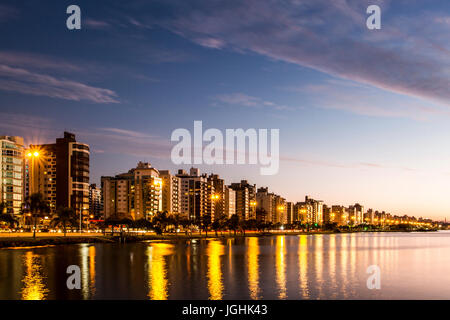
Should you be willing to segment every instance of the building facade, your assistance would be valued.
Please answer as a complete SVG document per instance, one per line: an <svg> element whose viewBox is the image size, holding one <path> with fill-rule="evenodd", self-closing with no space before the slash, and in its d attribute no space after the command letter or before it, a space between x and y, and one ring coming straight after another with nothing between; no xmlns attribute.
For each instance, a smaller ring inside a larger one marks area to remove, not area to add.
<svg viewBox="0 0 450 320"><path fill-rule="evenodd" d="M232 189L236 192L236 214L239 214L240 219L245 220L256 219L256 209L257 205L256 194L256 185L250 185L247 180L243 180L238 183L233 183L228 187Z"/></svg>
<svg viewBox="0 0 450 320"><path fill-rule="evenodd" d="M22 137L12 136L0 136L0 161L1 165L0 172L0 182L1 186L0 191L0 202L6 203L6 207L4 213L12 214L16 216L20 216L23 202L25 197L25 187L24 180L25 174L24 151L24 142Z"/></svg>
<svg viewBox="0 0 450 320"><path fill-rule="evenodd" d="M104 211L105 219L112 218L118 219L127 218L134 220L144 219L151 220L154 215L162 210L162 180L159 176L159 171L153 167L148 163L139 162L136 168L131 169L126 173L120 174L113 177L101 177L102 187L102 193L104 201Z"/></svg>
<svg viewBox="0 0 450 320"><path fill-rule="evenodd" d="M180 214L181 196L181 179L175 175L172 175L169 170L161 170L160 173L160 177L162 180L162 211L166 211L170 214L176 215Z"/></svg>
<svg viewBox="0 0 450 320"><path fill-rule="evenodd" d="M55 213L58 208L63 207L73 208L77 213L82 211L84 219L88 219L89 213L89 168L90 152L89 145L82 143L76 141L74 133L64 132L64 138L57 138L55 144L30 145L26 158L28 171L28 194L41 193L48 202L50 206L51 214Z"/></svg>

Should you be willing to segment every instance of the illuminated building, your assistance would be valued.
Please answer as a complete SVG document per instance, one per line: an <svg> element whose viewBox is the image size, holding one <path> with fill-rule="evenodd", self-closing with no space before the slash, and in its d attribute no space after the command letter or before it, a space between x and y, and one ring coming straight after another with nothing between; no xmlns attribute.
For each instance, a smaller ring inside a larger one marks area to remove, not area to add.
<svg viewBox="0 0 450 320"><path fill-rule="evenodd" d="M76 141L74 133L64 132L64 138L56 138L56 143L52 144L30 145L29 150L26 151L26 157L28 172L28 194L41 193L50 206L51 213L55 213L58 207L68 207L73 208L77 213L82 209L83 215L87 216L89 212L89 166L90 152L89 145L82 143Z"/></svg>
<svg viewBox="0 0 450 320"><path fill-rule="evenodd" d="M180 214L181 189L181 179L176 176L171 174L169 170L161 170L160 173L160 177L162 180L162 211L166 211L170 214L176 214L174 215Z"/></svg>
<svg viewBox="0 0 450 320"><path fill-rule="evenodd" d="M134 220L145 219L150 219L158 212L162 210L162 180L159 176L159 171L151 166L150 163L139 162L136 168L131 169L126 173L120 174L113 177L101 177L104 203L104 214L106 219L111 217L120 218L129 218Z"/></svg>
<svg viewBox="0 0 450 320"><path fill-rule="evenodd" d="M0 158L1 165L0 172L0 182L1 186L0 191L0 202L4 202L6 205L5 213L8 213L16 215L20 215L22 203L24 199L24 156L23 158L24 150L24 143L22 137L12 136L0 136Z"/></svg>
<svg viewBox="0 0 450 320"><path fill-rule="evenodd" d="M241 219L245 220L256 219L256 206L252 204L256 201L256 185L250 185L247 180L243 180L238 183L232 183L229 187L236 192L236 214L238 214Z"/></svg>

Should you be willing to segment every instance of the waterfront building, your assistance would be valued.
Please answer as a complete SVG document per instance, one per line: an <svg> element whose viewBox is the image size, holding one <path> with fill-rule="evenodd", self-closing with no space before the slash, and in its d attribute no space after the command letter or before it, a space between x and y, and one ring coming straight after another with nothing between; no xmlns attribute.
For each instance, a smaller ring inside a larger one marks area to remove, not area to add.
<svg viewBox="0 0 450 320"><path fill-rule="evenodd" d="M225 217L229 218L233 215L236 214L236 192L232 189L227 186L225 186Z"/></svg>
<svg viewBox="0 0 450 320"><path fill-rule="evenodd" d="M294 204L291 202L286 202L286 223L288 224L292 224L294 221Z"/></svg>
<svg viewBox="0 0 450 320"><path fill-rule="evenodd" d="M358 203L354 204L356 205L350 205L348 208L348 212L349 216L350 224L356 225L360 224L364 222L364 207Z"/></svg>
<svg viewBox="0 0 450 320"><path fill-rule="evenodd" d="M309 204L312 208L312 214L310 218L310 222L313 224L322 225L323 223L323 201L319 200L315 200L309 197L310 196L305 196L305 204Z"/></svg>
<svg viewBox="0 0 450 320"><path fill-rule="evenodd" d="M52 144L31 145L26 152L27 182L27 194L41 193L49 204L51 213L54 214L59 207L66 207L73 208L77 213L82 212L84 221L88 219L89 215L89 169L90 149L88 144L77 142L74 134L65 131L63 138L57 138L56 143Z"/></svg>
<svg viewBox="0 0 450 320"><path fill-rule="evenodd" d="M228 214L226 211L225 200L225 195L227 187L225 184L224 180L219 178L218 174L211 174L208 178L208 188L212 190L210 194L211 194L211 199L210 203L212 215L212 220L221 219L228 216Z"/></svg>
<svg viewBox="0 0 450 320"><path fill-rule="evenodd" d="M337 205L333 205L331 208L331 213L334 217L334 221L339 225L337 226L344 226L348 224L349 223L348 216L347 208L346 208L343 206Z"/></svg>
<svg viewBox="0 0 450 320"><path fill-rule="evenodd" d="M214 193L214 187L206 174L200 174L200 170L197 168L191 168L189 174L184 170L179 170L177 176L181 181L181 209L180 211L181 215L190 220L194 221L199 220L205 215L209 215L212 221L214 217L214 213L215 205L212 197Z"/></svg>
<svg viewBox="0 0 450 320"><path fill-rule="evenodd" d="M90 217L88 218L98 220L103 218L103 202L101 188L99 187L95 184L91 184L89 187L89 209Z"/></svg>
<svg viewBox="0 0 450 320"><path fill-rule="evenodd" d="M0 160L1 164L0 173L0 182L1 186L0 191L0 202L4 202L6 206L4 213L12 214L19 217L21 213L22 204L25 197L25 190L24 179L25 175L24 154L24 142L22 137L14 136L0 136Z"/></svg>
<svg viewBox="0 0 450 320"><path fill-rule="evenodd" d="M256 195L256 185L249 184L247 180L242 180L238 183L232 183L229 187L236 192L236 214L238 214L241 219L245 220L256 219L256 208L257 204Z"/></svg>
<svg viewBox="0 0 450 320"><path fill-rule="evenodd" d="M151 220L154 215L162 210L162 180L159 176L159 171L152 167L150 163L139 162L136 168L134 168L125 173L120 174L113 177L101 177L104 205L104 210L105 218L127 218L135 220L144 219Z"/></svg>
<svg viewBox="0 0 450 320"><path fill-rule="evenodd" d="M262 213L261 221L266 222L264 223L269 223L273 222L274 217L275 213L275 194L273 193L268 192L268 188L266 187L261 187L257 189L256 198L257 210Z"/></svg>
<svg viewBox="0 0 450 320"><path fill-rule="evenodd" d="M159 171L162 182L162 211L166 211L170 214L176 215L180 214L181 188L181 179L175 175L172 175L168 169Z"/></svg>

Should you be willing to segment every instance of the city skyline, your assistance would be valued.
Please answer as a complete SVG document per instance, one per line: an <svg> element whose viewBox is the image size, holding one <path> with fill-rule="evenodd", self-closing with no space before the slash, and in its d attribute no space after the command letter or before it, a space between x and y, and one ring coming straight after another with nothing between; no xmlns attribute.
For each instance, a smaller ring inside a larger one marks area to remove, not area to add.
<svg viewBox="0 0 450 320"><path fill-rule="evenodd" d="M447 126L449 98L449 16L445 14L445 1L431 1L425 4L396 1L326 2L322 1L286 2L286 8L274 6L273 2L225 3L218 1L209 7L166 1L155 1L148 5L133 0L127 7L113 0L108 7L83 1L78 2L82 12L82 30L70 31L65 28L67 1L18 4L12 1L5 1L0 7L0 27L4 44L0 50L0 82L1 114L0 135L24 136L26 145L53 142L64 130L74 132L79 140L91 145L91 183L99 184L101 176L111 176L126 171L140 161L150 162L155 168L173 170L190 168L170 163L171 132L178 128L192 129L194 120L202 120L206 128L280 128L280 172L274 176L260 176L257 166L198 166L202 172L217 173L230 184L245 179L259 186L263 186L293 202L302 200L305 195L333 204L348 205L360 201L365 207L400 214L444 220L450 209L448 160L450 155L444 143L449 137ZM365 29L366 8L368 4L379 4L382 10L382 28L378 32Z"/></svg>

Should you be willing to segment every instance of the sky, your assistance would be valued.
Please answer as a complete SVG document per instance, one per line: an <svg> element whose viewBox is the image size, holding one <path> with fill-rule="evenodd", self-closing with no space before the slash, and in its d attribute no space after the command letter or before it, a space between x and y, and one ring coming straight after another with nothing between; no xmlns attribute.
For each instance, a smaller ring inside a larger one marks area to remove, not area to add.
<svg viewBox="0 0 450 320"><path fill-rule="evenodd" d="M366 207L398 214L439 219L450 218L450 109L450 6L447 0L307 0L245 0L176 1L172 0L86 1L16 1L2 0L0 8L0 135L16 135L25 137L26 143L51 143L66 130L75 133L77 140L91 145L91 183L100 183L100 177L126 172L140 161L147 161L159 169L189 169L189 165L178 166L172 163L170 153L175 143L169 139L176 128L186 128L193 133L194 120L202 120L204 129L280 129L280 167L277 175L260 176L259 165L199 165L202 172L219 174L229 183L245 179L295 202L309 195L330 205L349 205L358 202ZM368 30L366 8L373 3L381 7L381 30ZM81 10L81 30L67 30L67 6L77 4Z"/></svg>

